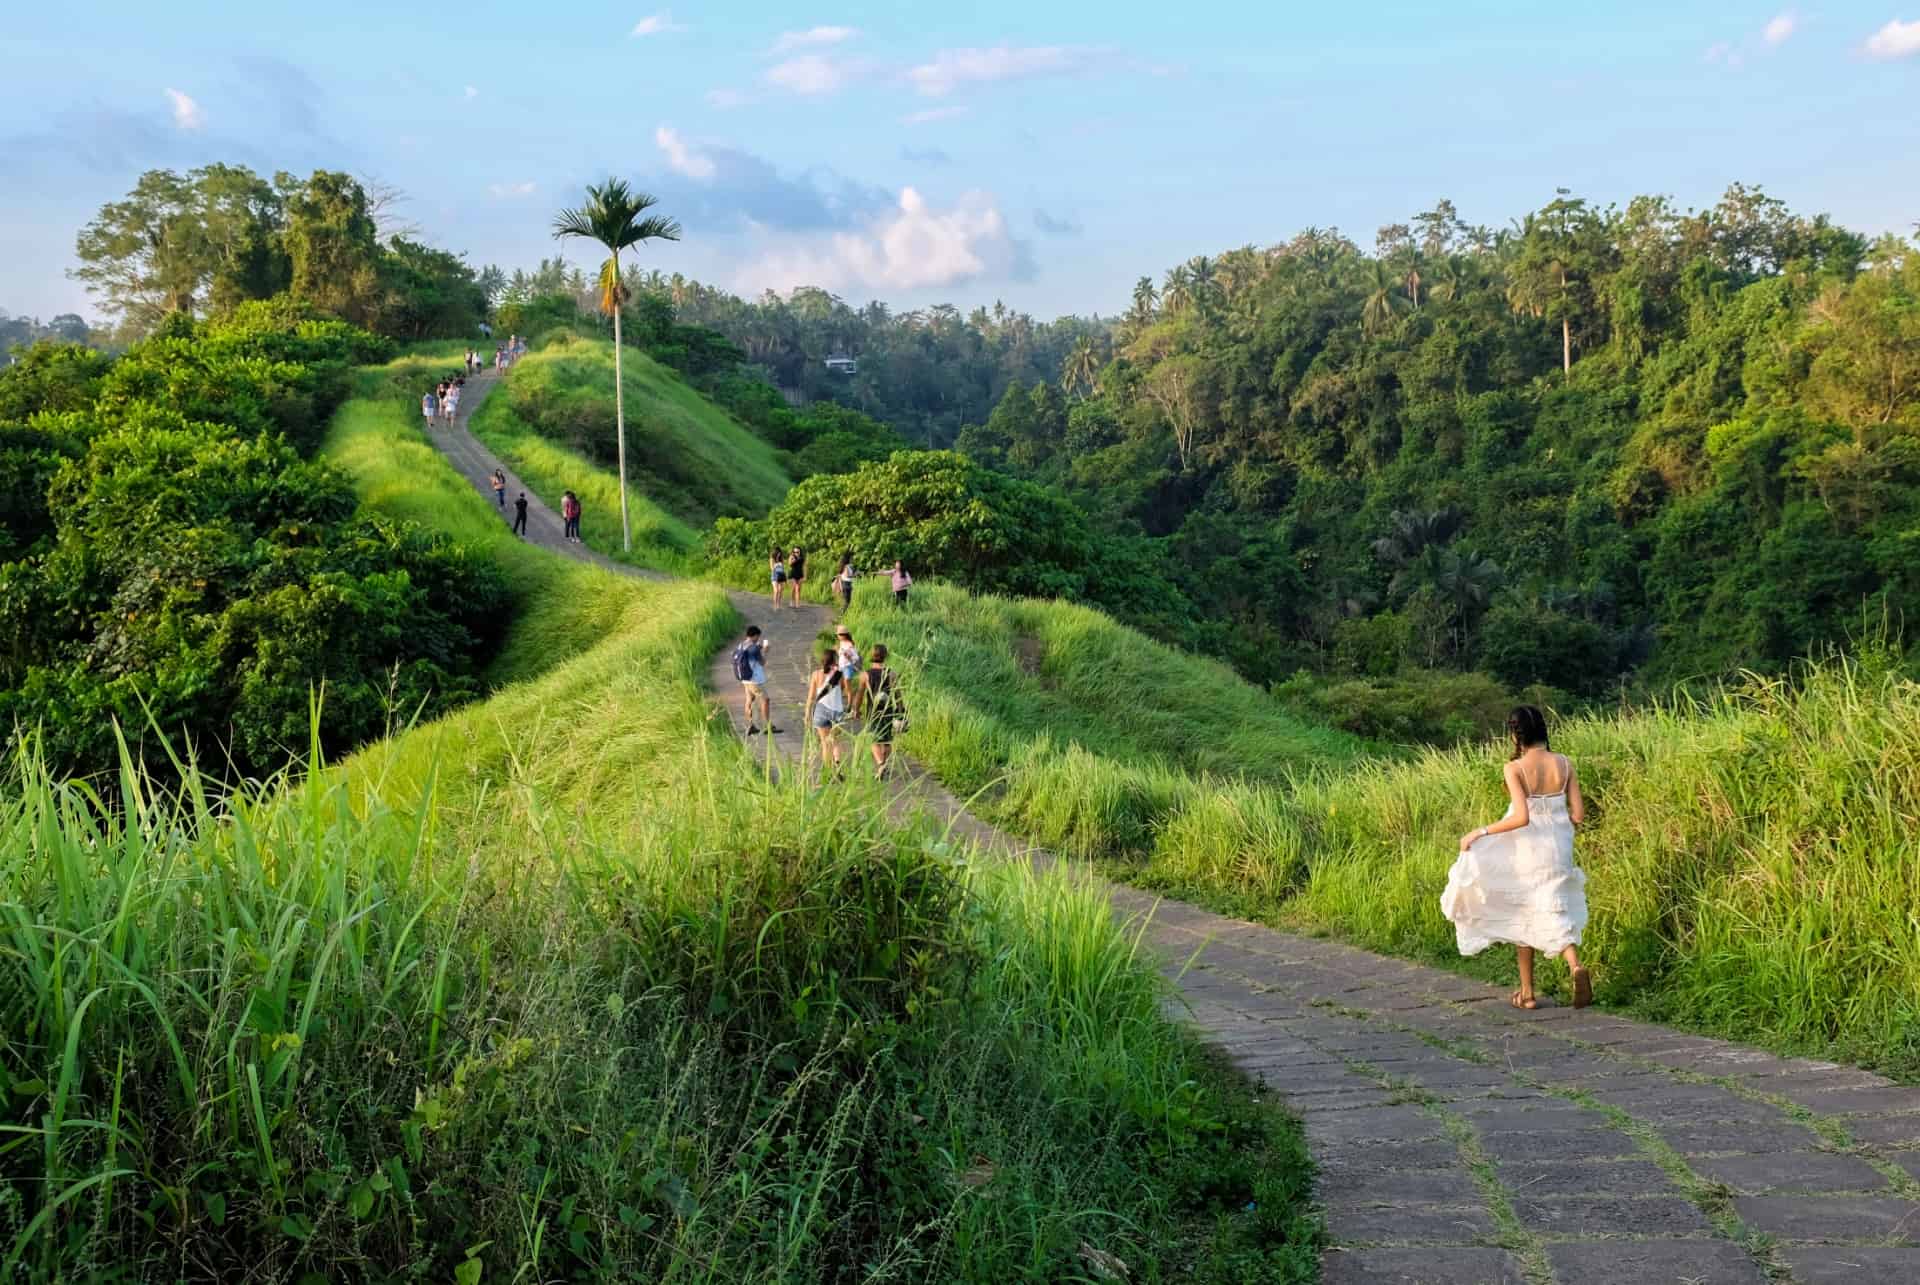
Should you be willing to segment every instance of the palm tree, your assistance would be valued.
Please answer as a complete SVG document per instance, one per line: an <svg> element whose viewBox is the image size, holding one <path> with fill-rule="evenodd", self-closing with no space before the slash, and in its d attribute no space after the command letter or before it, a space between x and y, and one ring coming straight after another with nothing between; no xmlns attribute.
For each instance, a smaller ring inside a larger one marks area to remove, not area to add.
<svg viewBox="0 0 1920 1285"><path fill-rule="evenodd" d="M1400 292L1400 281L1383 261L1376 259L1371 261L1371 278L1368 284L1368 294L1363 307L1361 321L1366 334L1376 334L1385 329L1405 302Z"/></svg>
<svg viewBox="0 0 1920 1285"><path fill-rule="evenodd" d="M1195 301L1189 271L1186 265L1178 265L1167 272L1161 294L1161 302L1164 309L1170 315L1182 313Z"/></svg>
<svg viewBox="0 0 1920 1285"><path fill-rule="evenodd" d="M1061 383L1063 390L1073 395L1084 395L1081 390L1093 387L1097 378L1099 363L1091 338L1083 335L1074 345L1068 354L1063 366Z"/></svg>
<svg viewBox="0 0 1920 1285"><path fill-rule="evenodd" d="M620 309L625 293L620 281L619 252L651 240L679 240L680 227L673 219L644 213L658 202L653 196L630 189L623 180L610 178L603 185L588 185L585 205L563 210L554 220L553 233L556 239L576 237L598 242L610 254L600 274L600 309L613 317L616 388L616 444L621 506L623 550L631 552L631 532L626 481Z"/></svg>

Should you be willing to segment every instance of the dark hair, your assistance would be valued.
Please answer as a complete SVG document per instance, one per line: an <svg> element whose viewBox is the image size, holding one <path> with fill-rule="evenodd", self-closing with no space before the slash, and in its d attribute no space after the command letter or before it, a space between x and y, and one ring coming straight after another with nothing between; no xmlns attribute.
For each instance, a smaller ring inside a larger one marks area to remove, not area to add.
<svg viewBox="0 0 1920 1285"><path fill-rule="evenodd" d="M751 637L759 637L762 631L758 625L749 625L746 630L746 636Z"/></svg>
<svg viewBox="0 0 1920 1285"><path fill-rule="evenodd" d="M876 644L871 649L870 658L877 663L883 663L889 658L889 650L885 644Z"/></svg>
<svg viewBox="0 0 1920 1285"><path fill-rule="evenodd" d="M837 656L834 651L829 650L823 652L821 656L821 665L820 672L824 674L829 673L837 673L839 668Z"/></svg>
<svg viewBox="0 0 1920 1285"><path fill-rule="evenodd" d="M1534 746L1549 747L1549 739L1545 713L1537 707L1531 706L1518 706L1510 712L1506 724L1513 741L1512 758L1519 758L1528 749Z"/></svg>

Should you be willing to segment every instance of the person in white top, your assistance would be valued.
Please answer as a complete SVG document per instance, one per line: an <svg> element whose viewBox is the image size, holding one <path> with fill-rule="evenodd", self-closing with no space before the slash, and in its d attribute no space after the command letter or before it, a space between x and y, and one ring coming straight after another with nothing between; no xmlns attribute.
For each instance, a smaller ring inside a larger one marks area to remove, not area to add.
<svg viewBox="0 0 1920 1285"><path fill-rule="evenodd" d="M1592 1003L1592 979L1576 951L1588 919L1584 873L1574 862L1574 829L1584 821L1584 802L1572 761L1550 750L1544 712L1534 706L1514 708L1507 721L1514 749L1503 773L1511 805L1502 819L1461 836L1459 852L1439 901L1442 912L1455 926L1458 949L1465 955L1477 954L1497 941L1516 945L1520 987L1509 999L1516 1008L1535 1009L1534 951L1560 955L1570 968L1574 1008Z"/></svg>
<svg viewBox="0 0 1920 1285"><path fill-rule="evenodd" d="M433 427L435 417L438 412L438 401L434 392L430 391L422 396L421 407L423 417L429 430Z"/></svg>

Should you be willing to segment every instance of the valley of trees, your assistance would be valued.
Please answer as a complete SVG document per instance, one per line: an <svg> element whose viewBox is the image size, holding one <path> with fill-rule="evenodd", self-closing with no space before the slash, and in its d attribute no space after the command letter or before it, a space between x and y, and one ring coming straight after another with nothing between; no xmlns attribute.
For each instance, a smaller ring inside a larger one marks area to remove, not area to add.
<svg viewBox="0 0 1920 1285"><path fill-rule="evenodd" d="M1505 230L1468 225L1447 202L1380 231L1370 250L1328 228L1192 259L1134 285L1131 308L1113 324L1069 318L1043 325L1017 314L857 310L815 290L749 304L679 279L636 281L686 318L716 326L784 384L870 411L913 440L939 445L950 421L931 408L964 407L954 447L980 464L1067 495L1110 542L1145 541L1184 601L1174 614L1144 598L1133 620L1272 683L1304 669L1383 693L1412 674L1482 670L1512 687L1538 683L1592 698L1633 677L1661 684L1748 668L1777 672L1812 650L1905 622L1920 601L1920 246L1896 236L1872 241L1738 184L1714 208L1689 212L1655 196L1600 210L1565 192ZM860 362L852 378L827 373L819 357L842 350ZM928 383L914 354L924 353L943 379Z"/></svg>

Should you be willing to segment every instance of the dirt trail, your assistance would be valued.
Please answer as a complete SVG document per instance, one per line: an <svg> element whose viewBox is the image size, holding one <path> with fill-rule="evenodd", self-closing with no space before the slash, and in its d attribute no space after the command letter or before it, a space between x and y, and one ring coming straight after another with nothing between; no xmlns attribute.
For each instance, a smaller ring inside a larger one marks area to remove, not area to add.
<svg viewBox="0 0 1920 1285"><path fill-rule="evenodd" d="M1920 1282L1920 1089L1823 1061L1790 1058L1592 1010L1511 1008L1501 988L1328 941L1298 937L1118 885L1100 884L1121 914L1140 918L1186 1002L1185 1018L1306 1121L1331 1245L1322 1264L1325 1285L1377 1282L1472 1285L1506 1281L1718 1285L1789 1281L1870 1285ZM835 617L821 606L773 610L767 595L730 591L736 609L765 632L778 736L749 742L791 766L809 734L802 716L809 653ZM1052 858L973 816L935 779L903 759L895 807L922 808L987 849L1041 864ZM497 459L467 431L466 420L498 383L490 373L473 382L457 425L432 432L434 443L488 499ZM663 579L562 540L559 515L529 492L529 540L556 553L649 579ZM711 685L739 733L745 732L729 643L712 662ZM523 485L509 468L509 507Z"/></svg>

